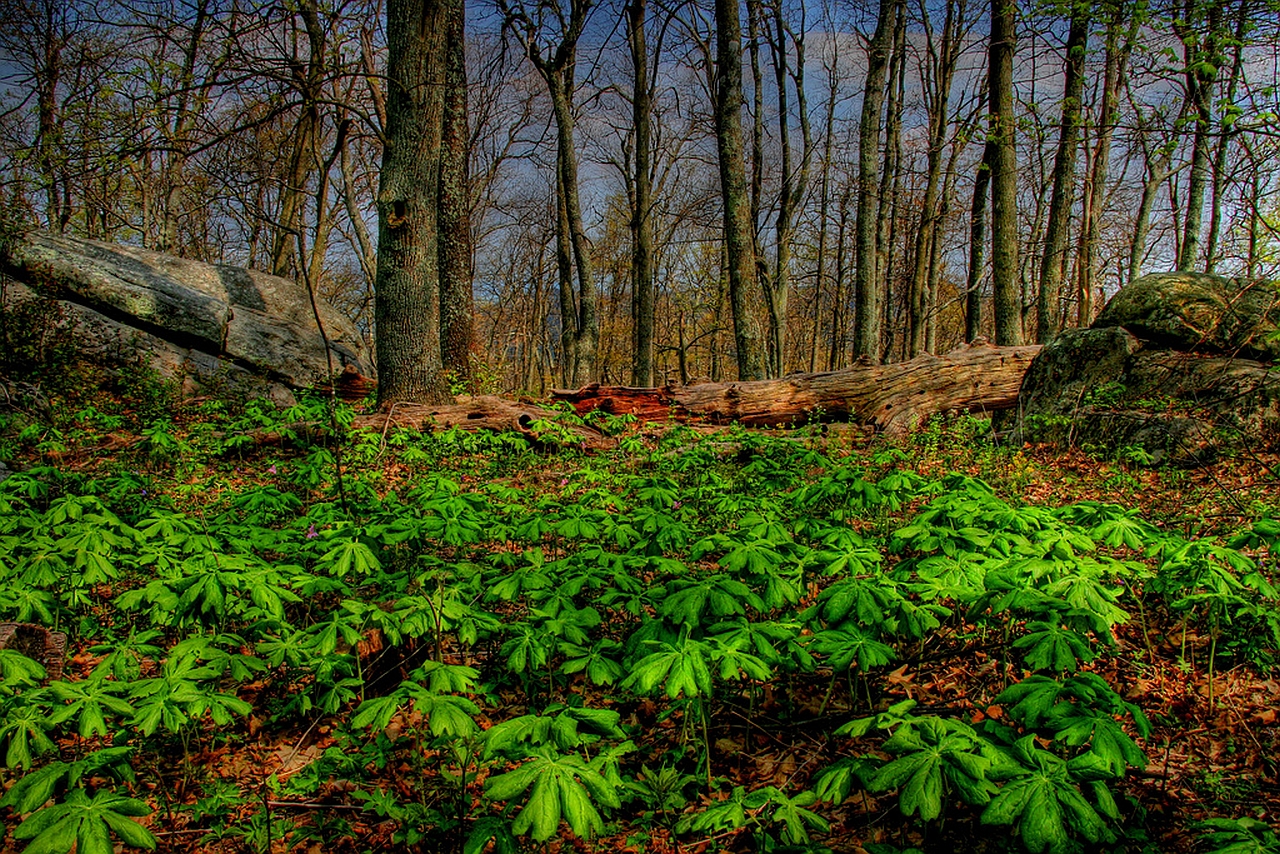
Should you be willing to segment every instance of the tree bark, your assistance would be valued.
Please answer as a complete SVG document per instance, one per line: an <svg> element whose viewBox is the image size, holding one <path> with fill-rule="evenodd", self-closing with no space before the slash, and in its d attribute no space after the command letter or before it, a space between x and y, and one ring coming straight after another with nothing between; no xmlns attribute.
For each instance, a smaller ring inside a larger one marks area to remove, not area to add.
<svg viewBox="0 0 1280 854"><path fill-rule="evenodd" d="M883 105L895 0L880 0L876 29L868 46L868 63L864 85L859 134L857 218L856 222L854 344L854 357L875 362L880 360L882 308L882 290L877 267L877 228L880 204L880 164L881 114Z"/></svg>
<svg viewBox="0 0 1280 854"><path fill-rule="evenodd" d="M1044 344L1061 329L1059 306L1067 268L1071 218L1075 195L1075 173L1081 121L1081 97L1083 92L1085 57L1091 17L1089 7L1076 5L1072 9L1069 32L1065 46L1064 86L1058 148L1054 160L1051 194L1037 296L1037 341Z"/></svg>
<svg viewBox="0 0 1280 854"><path fill-rule="evenodd" d="M1212 108L1220 61L1218 41L1222 18L1222 3L1209 1L1202 32L1192 25L1201 14L1198 0L1186 0L1185 8L1173 28L1183 43L1187 97L1194 119L1191 165L1187 189L1183 237L1177 264L1178 271L1192 271L1200 258L1204 200L1210 179L1212 148Z"/></svg>
<svg viewBox="0 0 1280 854"><path fill-rule="evenodd" d="M308 196L307 184L317 165L316 150L320 126L320 91L325 72L326 37L319 18L317 0L306 0L298 8L307 37L308 57L306 65L294 75L302 104L297 124L292 134L293 142L288 169L280 190L279 213L273 242L271 274L290 278L307 259L296 258L297 235L305 229L303 220Z"/></svg>
<svg viewBox="0 0 1280 854"><path fill-rule="evenodd" d="M796 51L795 71L791 71L788 58L787 41L789 32L780 5L772 8L774 29L771 44L778 108L778 128L781 157L781 181L775 229L775 266L772 279L764 288L770 319L770 375L779 376L785 371L792 245L795 235L795 215L807 190L813 149L805 86L804 21L793 39ZM802 148L799 167L794 172L790 122L788 112L788 78L794 75Z"/></svg>
<svg viewBox="0 0 1280 854"><path fill-rule="evenodd" d="M444 112L443 86L447 51L444 44L446 9L443 0L389 0L387 8L388 82L386 141L378 196L379 240L375 302L380 407L405 401L436 402L448 396L442 372L439 312L439 164Z"/></svg>
<svg viewBox="0 0 1280 854"><path fill-rule="evenodd" d="M576 80L576 49L593 4L590 0L570 0L568 18L556 11L562 28L558 41L544 49L540 41L543 16L539 13L532 17L520 2L498 0L508 28L515 32L532 64L546 84L556 126L557 150L556 163L559 234L557 244L561 262L561 296L563 357L571 382L583 382L595 373L599 334L596 288L591 250L581 212L573 103ZM564 272L565 254L570 256L577 283L576 294L564 292L573 289L572 278ZM573 314L566 313L573 304Z"/></svg>
<svg viewBox="0 0 1280 854"><path fill-rule="evenodd" d="M757 285L755 240L746 181L741 118L743 100L741 22L738 0L716 0L716 98L714 109L723 206L725 253L739 377L744 380L760 379L764 372L758 327L751 312L749 295Z"/></svg>
<svg viewBox="0 0 1280 854"><path fill-rule="evenodd" d="M920 223L914 248L914 267L910 286L908 320L908 353L912 358L929 349L928 341L933 311L933 290L935 247L940 241L941 205L939 195L942 178L942 157L949 125L949 98L962 43L956 37L956 30L963 27L963 7L954 2L947 2L940 46L935 47L932 27L926 10L924 19L927 63L921 70L928 110L928 142L926 184L920 212Z"/></svg>
<svg viewBox="0 0 1280 854"><path fill-rule="evenodd" d="M992 0L989 54L989 133L994 143L990 167L992 223L991 229L995 340L998 345L1017 346L1023 341L1019 271L1019 247L1017 193L1016 127L1013 107L1013 63L1016 34L1017 7L1014 0Z"/></svg>
<svg viewBox="0 0 1280 854"><path fill-rule="evenodd" d="M472 235L470 213L469 133L465 47L465 0L443 0L446 7L446 31L445 87L439 186L441 351L443 368L457 382L468 388L472 379L472 358L475 347L473 324L474 311Z"/></svg>
<svg viewBox="0 0 1280 854"><path fill-rule="evenodd" d="M632 379L637 386L647 386L653 383L655 320L655 292L652 211L653 200L651 118L653 92L648 65L648 50L645 27L647 0L631 0L627 6L629 42L633 69L633 129L635 137L634 172L635 194L631 225L632 241L632 284L634 347Z"/></svg>
<svg viewBox="0 0 1280 854"><path fill-rule="evenodd" d="M1085 183L1082 202L1082 234L1076 277L1077 308L1076 325L1083 327L1091 324L1093 311L1093 284L1097 277L1098 258L1105 182L1108 174L1112 139L1118 123L1119 94L1132 45L1138 31L1139 19L1137 11L1127 12L1125 3L1117 2L1110 9L1105 33L1103 89L1090 170ZM1122 41L1120 30L1126 14L1130 15L1127 31Z"/></svg>
<svg viewBox="0 0 1280 854"><path fill-rule="evenodd" d="M784 379L657 388L632 388L591 385L575 390L553 390L552 398L572 402L580 414L597 409L614 414L634 414L643 420L702 420L716 424L738 422L747 426L783 426L815 421L851 421L892 435L907 432L935 413L964 411L985 412L1014 407L1023 376L1040 346L996 347L985 343L963 346L941 357L925 354L908 361L883 366L861 365L839 371L792 375Z"/></svg>
<svg viewBox="0 0 1280 854"><path fill-rule="evenodd" d="M985 261L986 237L986 222L991 169L990 165L994 157L994 143L989 139L985 144L983 158L976 173L970 212L970 249L965 298L965 340L972 343L982 335L982 302L981 285Z"/></svg>

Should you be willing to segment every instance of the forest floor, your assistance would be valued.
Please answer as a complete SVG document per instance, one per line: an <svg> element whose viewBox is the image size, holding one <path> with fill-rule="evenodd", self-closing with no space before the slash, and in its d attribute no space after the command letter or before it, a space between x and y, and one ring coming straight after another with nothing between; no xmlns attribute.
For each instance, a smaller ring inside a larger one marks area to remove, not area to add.
<svg viewBox="0 0 1280 854"><path fill-rule="evenodd" d="M539 450L519 436L476 433L350 433L262 448L252 438L302 420L330 421L323 400L284 410L207 401L176 410L158 393L0 411L0 457L16 472L0 483L0 618L58 630L70 636L61 674L40 642L0 652L0 745L4 849L106 854L115 844L171 851L822 851L1279 852L1280 612L1271 550L1280 538L1280 457L1250 452L1195 469L1154 469L1078 450L993 444L979 418L936 419L900 443L838 430L656 429L608 419L618 450L585 454L551 422Z"/></svg>

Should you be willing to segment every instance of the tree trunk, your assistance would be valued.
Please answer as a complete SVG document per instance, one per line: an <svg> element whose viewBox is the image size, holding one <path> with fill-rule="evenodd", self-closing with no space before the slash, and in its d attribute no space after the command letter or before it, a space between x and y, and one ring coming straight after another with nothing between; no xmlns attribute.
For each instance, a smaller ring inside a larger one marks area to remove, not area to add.
<svg viewBox="0 0 1280 854"><path fill-rule="evenodd" d="M881 288L880 298L884 311L881 339L880 361L890 361L895 350L895 338L901 325L895 313L898 307L894 292L897 254L897 229L899 222L899 201L902 195L903 172L902 167L902 117L905 100L905 3L900 0L895 3L895 24L886 87L885 139L882 174L879 185L884 196L880 202L876 226L876 272Z"/></svg>
<svg viewBox="0 0 1280 854"><path fill-rule="evenodd" d="M448 396L442 373L439 316L439 165L444 109L443 86L428 84L444 79L447 52L444 43L446 8L443 0L389 0L387 8L388 79L388 121L378 200L379 240L375 305L380 406L386 407L403 401L436 402Z"/></svg>
<svg viewBox="0 0 1280 854"><path fill-rule="evenodd" d="M273 244L271 271L274 276L291 277L301 264L307 264L306 259L296 259L297 236L304 230L303 218L308 197L307 184L317 165L316 151L320 126L320 91L325 69L326 37L320 22L316 0L307 0L298 7L307 36L308 58L304 71L294 73L302 103L299 118L292 135L293 144L289 159L289 166L280 189L279 211Z"/></svg>
<svg viewBox="0 0 1280 854"><path fill-rule="evenodd" d="M634 344L633 382L639 386L652 385L654 365L655 290L652 221L653 187L651 167L652 152L651 129L652 97L645 26L647 0L631 0L627 7L629 40L633 69L633 127L635 138L634 172L635 194L631 223L632 243L632 285Z"/></svg>
<svg viewBox="0 0 1280 854"><path fill-rule="evenodd" d="M1214 156L1212 175L1212 193L1210 205L1210 225L1205 247L1205 272L1212 273L1216 268L1222 214L1224 189L1227 179L1228 156L1232 141L1237 132L1234 127L1234 118L1228 119L1225 115L1220 118L1220 134ZM1224 104L1235 105L1243 71L1246 39L1250 24L1248 11L1251 5L1245 0L1239 0L1235 31L1232 37L1232 61L1223 99Z"/></svg>
<svg viewBox="0 0 1280 854"><path fill-rule="evenodd" d="M1221 61L1218 50L1218 39L1222 16L1222 4L1217 2L1209 2L1203 33L1189 25L1200 13L1194 8L1197 0L1187 0L1185 12L1173 27L1183 43L1187 99L1194 115L1191 167L1187 188L1183 237L1176 266L1179 271L1192 271L1200 258L1204 200L1210 177L1212 150L1212 109L1218 69Z"/></svg>
<svg viewBox="0 0 1280 854"><path fill-rule="evenodd" d="M1013 63L1016 35L1017 6L1014 0L992 0L989 54L989 133L994 143L990 167L992 222L991 232L995 338L998 345L1016 346L1023 342L1018 254L1019 250L1017 195L1016 125L1013 107Z"/></svg>
<svg viewBox="0 0 1280 854"><path fill-rule="evenodd" d="M750 308L749 295L756 287L756 255L750 204L746 183L741 118L743 100L741 26L738 0L716 0L716 71L717 89L714 110L723 205L725 252L739 376L743 380L760 379L764 374L758 329Z"/></svg>
<svg viewBox="0 0 1280 854"><path fill-rule="evenodd" d="M558 159L561 183L560 187L564 208L564 224L568 226L569 239L577 285L577 332L573 339L574 359L574 383L584 382L595 374L599 334L596 289L590 245L585 233L580 204L577 155L574 138L574 121L571 102L575 63L571 60L562 71L547 78L549 92L557 125Z"/></svg>
<svg viewBox="0 0 1280 854"><path fill-rule="evenodd" d="M856 223L855 278L854 357L875 363L880 360L882 314L881 285L877 266L877 228L880 204L880 163L881 117L892 33L892 16L896 0L880 0L876 29L868 46L868 62L863 94L859 134L857 219Z"/></svg>
<svg viewBox="0 0 1280 854"><path fill-rule="evenodd" d="M1093 283L1096 279L1105 182L1108 174L1112 138L1118 122L1119 95L1129 54L1140 22L1136 11L1130 15L1126 37L1121 41L1120 28L1126 17L1126 3L1116 3L1110 11L1106 27L1103 89L1091 166L1085 183L1083 197L1081 248L1077 265L1077 325L1083 327L1091 324L1093 311L1092 299Z"/></svg>
<svg viewBox="0 0 1280 854"><path fill-rule="evenodd" d="M468 387L472 379L472 357L475 346L473 324L474 315L472 237L470 211L469 132L465 51L465 0L444 0L447 18L444 110L440 160L440 303L442 366L454 381Z"/></svg>
<svg viewBox="0 0 1280 854"><path fill-rule="evenodd" d="M908 353L912 358L928 349L927 339L932 317L932 281L935 276L933 260L938 254L934 248L940 241L940 224L941 216L939 192L942 181L942 157L949 125L949 97L959 56L960 41L955 37L957 28L957 3L947 2L940 47L934 48L933 31L926 12L925 20L927 66L921 69L921 77L925 82L929 132L928 141L926 183L920 214L920 222L914 249L914 266L910 285L908 319Z"/></svg>
<svg viewBox="0 0 1280 854"><path fill-rule="evenodd" d="M941 357L925 354L908 361L883 366L861 365L839 371L793 375L782 379L731 383L709 383L683 387L631 388L590 385L573 391L553 390L552 397L572 402L580 414L596 409L615 414L634 414L643 420L687 419L722 424L737 422L747 426L796 425L812 420L849 421L895 435L909 431L937 412L986 412L1014 407L1023 376L1040 346L1003 347L980 344L964 346Z"/></svg>
<svg viewBox="0 0 1280 854"><path fill-rule="evenodd" d="M774 6L773 38L771 44L778 104L779 145L781 152L781 182L775 230L775 266L772 279L766 286L765 292L770 318L770 375L779 376L785 372L792 243L795 235L794 217L807 190L813 148L804 83L804 66L805 62L803 26L793 40L796 48L795 83L802 147L799 169L793 173L793 158L788 110L788 78L790 74L787 46L788 29L784 23L781 6Z"/></svg>
<svg viewBox="0 0 1280 854"><path fill-rule="evenodd" d="M994 158L995 144L989 139L984 146L984 155L975 177L970 214L970 249L965 299L966 341L975 342L982 334L982 304L981 285L985 263L987 202L990 183L991 163Z"/></svg>
<svg viewBox="0 0 1280 854"><path fill-rule="evenodd" d="M1075 172L1081 120L1081 99L1084 83L1085 57L1091 18L1089 7L1077 5L1072 7L1069 31L1065 47L1066 55L1059 141L1053 168L1052 187L1038 292L1037 342L1045 343L1061 329L1059 308L1067 269L1071 216L1074 204Z"/></svg>

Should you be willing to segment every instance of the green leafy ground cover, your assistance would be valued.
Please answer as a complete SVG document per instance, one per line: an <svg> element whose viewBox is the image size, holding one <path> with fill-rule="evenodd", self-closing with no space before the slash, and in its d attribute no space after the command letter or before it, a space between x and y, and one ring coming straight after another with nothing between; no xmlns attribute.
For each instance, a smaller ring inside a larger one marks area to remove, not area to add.
<svg viewBox="0 0 1280 854"><path fill-rule="evenodd" d="M170 421L145 408L100 402L53 423L11 409L0 425L0 456L29 464L0 484L0 617L68 632L70 661L57 680L20 651L0 650L0 799L7 850L104 854L117 846L182 851L1031 851L1280 851L1274 832L1280 608L1269 554L1278 536L1273 478L1262 460L1235 460L1198 472L1148 472L1075 454L990 447L975 420L937 421L902 445L812 432L643 432L617 421L618 451L536 450L509 434L344 432L341 439L309 440L286 425L329 419L320 403L280 412L258 403L233 416L215 401ZM263 446L264 430L287 444Z"/></svg>

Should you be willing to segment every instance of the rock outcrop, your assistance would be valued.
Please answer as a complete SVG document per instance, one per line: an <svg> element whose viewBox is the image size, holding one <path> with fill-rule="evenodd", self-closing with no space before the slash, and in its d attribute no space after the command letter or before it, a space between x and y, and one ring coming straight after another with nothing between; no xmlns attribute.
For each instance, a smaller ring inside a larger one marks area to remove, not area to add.
<svg viewBox="0 0 1280 854"><path fill-rule="evenodd" d="M1020 438L1095 447L1110 452L1129 448L1153 464L1190 465L1213 458L1226 447L1280 448L1280 378L1271 366L1280 352L1280 292L1273 283L1242 283L1198 272L1145 275L1113 297L1091 328L1068 330L1043 348L1024 377L1017 410L996 425Z"/></svg>
<svg viewBox="0 0 1280 854"><path fill-rule="evenodd" d="M251 392L286 398L290 390L314 385L327 379L330 368L306 287L294 281L228 265L211 265L137 248L33 231L0 246L0 273L12 279L5 289L6 299L54 299L60 303L81 348L107 361L129 361L144 355L161 374L180 377L189 393L230 384ZM350 366L366 377L374 375L374 358L353 322L322 301L319 305L335 372Z"/></svg>

